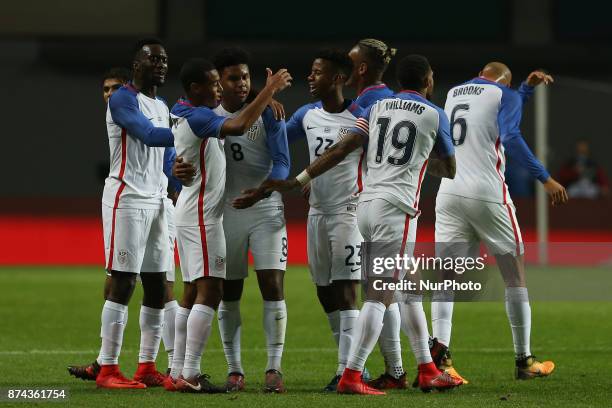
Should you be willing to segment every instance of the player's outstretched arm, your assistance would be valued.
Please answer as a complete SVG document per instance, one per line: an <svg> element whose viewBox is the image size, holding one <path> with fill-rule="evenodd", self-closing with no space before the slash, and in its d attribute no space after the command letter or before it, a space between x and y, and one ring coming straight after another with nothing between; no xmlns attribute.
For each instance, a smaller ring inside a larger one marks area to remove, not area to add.
<svg viewBox="0 0 612 408"><path fill-rule="evenodd" d="M286 69L281 69L273 75L271 70L267 68L268 75L266 85L253 101L236 117L226 120L221 128L220 136L232 135L239 136L244 134L262 114L264 110L271 101L275 93L281 91L291 85L292 77Z"/></svg>
<svg viewBox="0 0 612 408"><path fill-rule="evenodd" d="M365 137L357 133L349 132L341 141L328 149L295 178L287 180L267 180L257 188L243 191L242 196L235 198L232 205L236 208L247 208L273 191L288 191L308 184L310 180L319 176L337 165L353 151L362 146L365 142Z"/></svg>

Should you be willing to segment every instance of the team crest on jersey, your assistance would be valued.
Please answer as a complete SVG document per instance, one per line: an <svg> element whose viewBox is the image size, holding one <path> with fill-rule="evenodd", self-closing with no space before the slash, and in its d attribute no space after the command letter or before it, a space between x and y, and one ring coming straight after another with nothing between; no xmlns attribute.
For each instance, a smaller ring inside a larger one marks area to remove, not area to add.
<svg viewBox="0 0 612 408"><path fill-rule="evenodd" d="M215 260L215 265L218 270L222 270L225 263L225 258L221 256L217 256Z"/></svg>
<svg viewBox="0 0 612 408"><path fill-rule="evenodd" d="M255 123L248 129L247 134L247 138L252 141L255 141L259 132L260 126L258 123Z"/></svg>
<svg viewBox="0 0 612 408"><path fill-rule="evenodd" d="M117 254L118 261L120 264L124 264L127 262L128 252L127 250L119 250Z"/></svg>

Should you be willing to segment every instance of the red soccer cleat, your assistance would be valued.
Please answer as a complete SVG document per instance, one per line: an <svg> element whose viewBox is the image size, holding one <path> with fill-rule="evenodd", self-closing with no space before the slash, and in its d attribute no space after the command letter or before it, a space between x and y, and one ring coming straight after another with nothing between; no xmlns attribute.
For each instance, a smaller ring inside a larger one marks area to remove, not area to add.
<svg viewBox="0 0 612 408"><path fill-rule="evenodd" d="M347 368L346 367L337 386L337 392L341 394L349 394L372 395L386 395L386 393L371 387L366 383L365 383L361 377L361 372Z"/></svg>
<svg viewBox="0 0 612 408"><path fill-rule="evenodd" d="M126 378L121 372L118 365L103 365L96 379L97 388L122 389L145 389L147 386L143 383Z"/></svg>
<svg viewBox="0 0 612 408"><path fill-rule="evenodd" d="M146 363L139 363L135 374L134 375L134 380L142 383L150 387L163 386L166 376L157 370L154 362L148 362Z"/></svg>
<svg viewBox="0 0 612 408"><path fill-rule="evenodd" d="M172 392L179 391L177 380L173 379L169 374L165 379L163 383L163 386L165 390Z"/></svg>
<svg viewBox="0 0 612 408"><path fill-rule="evenodd" d="M448 373L440 371L433 362L425 364L420 364L418 367L418 387L424 392L429 392L433 389L440 390L446 390L462 385L462 380L451 377Z"/></svg>
<svg viewBox="0 0 612 408"><path fill-rule="evenodd" d="M224 386L227 392L236 392L243 391L245 387L244 374L237 372L233 372L228 375Z"/></svg>
<svg viewBox="0 0 612 408"><path fill-rule="evenodd" d="M101 367L95 360L94 362L88 365L78 366L68 366L68 370L69 374L75 377L80 379L85 380L95 381L98 374L99 374Z"/></svg>

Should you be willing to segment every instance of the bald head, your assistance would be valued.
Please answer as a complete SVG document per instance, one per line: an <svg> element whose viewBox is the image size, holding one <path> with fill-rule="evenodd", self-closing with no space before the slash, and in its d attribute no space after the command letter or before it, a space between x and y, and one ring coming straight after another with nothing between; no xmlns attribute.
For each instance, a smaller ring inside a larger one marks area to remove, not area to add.
<svg viewBox="0 0 612 408"><path fill-rule="evenodd" d="M479 74L480 76L492 81L508 86L512 85L511 84L512 78L512 74L509 68L504 64L500 62L491 62L486 65Z"/></svg>

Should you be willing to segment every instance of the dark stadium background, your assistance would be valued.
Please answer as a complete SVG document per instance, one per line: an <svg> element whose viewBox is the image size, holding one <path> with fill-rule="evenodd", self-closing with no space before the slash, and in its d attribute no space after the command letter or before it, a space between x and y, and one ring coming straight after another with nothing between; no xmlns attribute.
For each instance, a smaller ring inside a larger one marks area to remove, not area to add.
<svg viewBox="0 0 612 408"><path fill-rule="evenodd" d="M265 67L287 67L296 79L292 88L278 96L289 114L309 100L305 79L317 49L333 46L348 50L359 38L376 37L399 49L399 57L415 52L428 56L435 72L436 88L434 102L443 105L446 91L453 85L476 76L480 68L491 59L506 62L513 71L515 86L534 68L547 68L559 79L550 89L549 169L554 176L564 160L572 154L576 139L589 139L594 158L612 175L612 130L608 124L612 83L612 26L609 22L612 3L584 0L578 3L568 0L544 0L389 2L285 2L274 0L259 2L176 0L108 0L103 3L74 0L45 1L25 0L2 3L0 15L0 72L2 79L3 145L0 198L0 264L103 264L100 206L102 179L108 155L100 77L109 66L129 66L131 45L141 36L158 36L164 40L169 56L169 82L159 92L171 105L181 93L176 74L185 59L194 56L211 56L223 46L240 45L252 54L252 75L256 85L263 83ZM612 241L611 199L575 200L561 208L551 210L551 239L562 241ZM290 262L305 262L305 235L304 216L308 207L298 194L285 196L287 218L290 224ZM419 239L432 238L434 196L438 184L430 178L424 183ZM518 215L526 240L534 239L534 198L517 198ZM303 143L291 147L293 175L309 161ZM522 126L527 142L533 147L533 102L526 109ZM392 63L385 81L394 88Z"/></svg>

